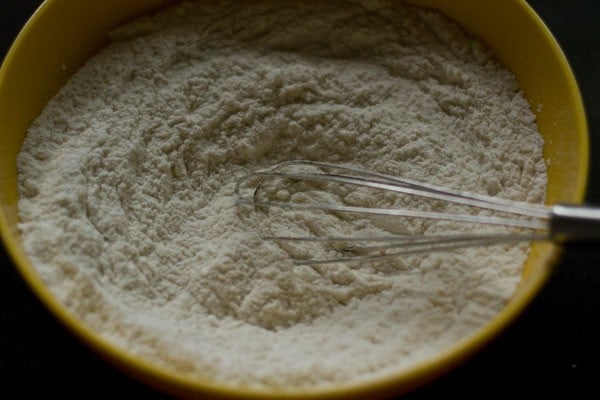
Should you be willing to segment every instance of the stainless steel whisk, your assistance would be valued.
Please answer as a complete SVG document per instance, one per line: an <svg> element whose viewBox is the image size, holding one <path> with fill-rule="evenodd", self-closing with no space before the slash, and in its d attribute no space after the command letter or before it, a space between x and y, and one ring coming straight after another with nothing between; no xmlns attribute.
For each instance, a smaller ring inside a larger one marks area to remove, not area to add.
<svg viewBox="0 0 600 400"><path fill-rule="evenodd" d="M418 218L476 224L493 225L516 228L517 232L503 233L456 233L440 235L402 235L398 234L381 236L263 236L265 239L281 242L328 242L345 243L344 256L321 259L309 259L295 260L295 264L324 264L342 262L372 260L417 253L511 242L549 240L558 242L600 239L600 209L583 206L559 204L549 206L509 200L478 194L468 193L372 171L358 166L301 160L284 162L249 174L238 181L235 190L238 204L252 205L256 210L268 207L376 215L382 216ZM284 202L260 198L261 189L267 181L278 179L307 182L351 185L387 191L486 210L489 215L416 210L403 208L376 208L333 204Z"/></svg>

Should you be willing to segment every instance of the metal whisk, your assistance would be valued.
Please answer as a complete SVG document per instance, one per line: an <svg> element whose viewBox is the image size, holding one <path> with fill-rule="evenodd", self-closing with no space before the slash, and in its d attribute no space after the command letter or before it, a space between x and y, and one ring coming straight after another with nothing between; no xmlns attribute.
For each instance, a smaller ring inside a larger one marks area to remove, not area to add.
<svg viewBox="0 0 600 400"><path fill-rule="evenodd" d="M238 204L251 206L258 210L268 207L307 210L320 210L329 212L374 215L398 218L402 217L508 227L515 231L498 233L455 233L439 235L406 235L394 234L379 236L264 236L265 239L281 242L331 242L344 244L344 256L322 259L310 259L294 260L296 264L322 264L342 262L371 260L417 253L452 249L470 246L479 246L510 242L551 240L557 242L600 239L600 209L581 206L560 204L549 206L509 200L478 194L468 193L388 175L351 165L300 160L280 163L271 167L248 174L238 181L235 190ZM417 210L405 208L375 208L336 204L284 202L261 197L261 191L268 182L273 180L349 185L387 191L395 193L485 210L485 215Z"/></svg>

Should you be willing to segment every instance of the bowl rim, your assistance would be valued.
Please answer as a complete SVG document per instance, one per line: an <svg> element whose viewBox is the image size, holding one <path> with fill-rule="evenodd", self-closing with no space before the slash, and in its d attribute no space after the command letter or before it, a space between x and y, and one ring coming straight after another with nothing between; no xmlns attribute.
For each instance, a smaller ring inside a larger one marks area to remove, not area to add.
<svg viewBox="0 0 600 400"><path fill-rule="evenodd" d="M561 248L553 244L548 268L540 269L534 277L530 278L519 296L515 296L494 318L472 334L432 356L398 372L382 375L366 380L336 386L330 385L313 389L290 391L242 386L227 386L225 382L216 382L206 378L184 376L163 368L102 338L82 320L74 316L50 291L26 257L21 246L10 227L2 209L0 209L0 232L7 252L12 259L14 265L33 293L60 323L67 327L69 332L102 358L124 371L154 387L172 394L187 396L202 394L224 398L273 399L304 399L308 397L326 399L393 393L398 394L411 390L438 377L464 361L502 332L505 327L515 320L530 303L547 280L561 253ZM577 119L582 128L579 166L582 173L582 182L574 196L579 201L583 201L589 172L589 133L582 98L573 72L561 48L546 25L525 0L514 0L541 31L555 54L571 91L576 94ZM14 58L17 50L27 38L29 32L59 0L45 0L31 16L21 30L6 54L0 68L0 88L4 83L7 68Z"/></svg>

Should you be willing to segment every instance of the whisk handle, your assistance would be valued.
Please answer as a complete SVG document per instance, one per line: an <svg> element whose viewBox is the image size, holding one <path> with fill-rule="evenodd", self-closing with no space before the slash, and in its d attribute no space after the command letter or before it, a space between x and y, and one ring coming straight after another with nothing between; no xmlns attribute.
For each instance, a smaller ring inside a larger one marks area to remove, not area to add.
<svg viewBox="0 0 600 400"><path fill-rule="evenodd" d="M596 208L590 207L558 204L551 207L550 222L550 234L552 239L558 241L600 240L600 208Z"/></svg>

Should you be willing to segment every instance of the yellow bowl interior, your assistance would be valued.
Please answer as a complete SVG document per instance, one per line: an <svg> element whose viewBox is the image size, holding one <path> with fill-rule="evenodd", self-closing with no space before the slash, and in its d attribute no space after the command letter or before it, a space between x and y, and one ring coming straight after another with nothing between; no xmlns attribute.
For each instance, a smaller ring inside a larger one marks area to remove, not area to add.
<svg viewBox="0 0 600 400"><path fill-rule="evenodd" d="M107 43L106 31L137 15L165 6L171 0L47 0L31 18L8 53L0 71L0 228L6 247L19 271L35 293L56 317L99 354L136 377L172 393L187 397L202 393L220 397L327 398L374 396L406 391L427 381L449 369L485 344L515 318L532 299L546 280L560 249L550 244L535 244L524 268L522 281L511 301L497 317L473 335L435 357L398 374L365 384L299 393L286 393L226 388L207 381L191 381L160 369L104 341L79 320L73 317L51 293L38 276L22 248L17 228L18 204L16 158L28 128L50 98L85 61ZM460 0L413 0L412 3L440 10L457 21L470 33L484 40L500 60L514 72L537 117L539 129L545 140L544 154L548 167L547 203L564 202L580 202L583 198L588 172L588 136L584 109L575 79L562 52L544 24L523 0L489 0L484 2Z"/></svg>

